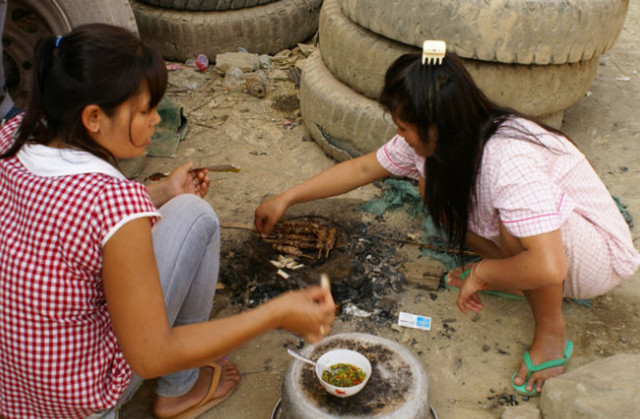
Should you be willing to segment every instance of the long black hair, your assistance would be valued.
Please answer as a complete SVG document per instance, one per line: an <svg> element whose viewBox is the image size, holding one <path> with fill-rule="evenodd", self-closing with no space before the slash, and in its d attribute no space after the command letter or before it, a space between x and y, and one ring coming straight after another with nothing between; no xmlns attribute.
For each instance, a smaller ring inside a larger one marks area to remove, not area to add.
<svg viewBox="0 0 640 419"><path fill-rule="evenodd" d="M26 111L15 142L0 158L5 158L15 155L25 143L46 144L57 138L70 147L84 150L115 164L114 156L90 137L82 122L82 111L87 105L96 104L110 117L114 115L117 108L129 99L148 88L150 93L150 109L155 108L165 94L167 83L167 72L165 62L159 52L143 43L136 35L123 28L105 24L89 24L76 27L69 33L61 37L52 36L41 39L37 44L34 61L33 82Z"/></svg>
<svg viewBox="0 0 640 419"><path fill-rule="evenodd" d="M387 70L383 89L379 101L385 110L395 118L416 125L421 141L427 144L429 127L434 125L437 131L437 140L433 156L427 158L425 164L425 181L424 202L436 226L446 232L449 240L463 249L471 206L475 198L475 185L485 144L506 120L514 116L524 117L516 111L498 106L488 99L476 85L458 57L448 52L440 65L422 64L420 54L406 54L398 58ZM535 141L533 134L515 128L516 136L528 137ZM558 131L534 121L552 132Z"/></svg>

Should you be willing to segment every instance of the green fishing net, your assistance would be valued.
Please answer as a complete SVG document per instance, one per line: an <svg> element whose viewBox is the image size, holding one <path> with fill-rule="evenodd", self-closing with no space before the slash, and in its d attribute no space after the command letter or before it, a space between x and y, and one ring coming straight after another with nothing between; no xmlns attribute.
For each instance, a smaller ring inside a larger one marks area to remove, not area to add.
<svg viewBox="0 0 640 419"><path fill-rule="evenodd" d="M380 198L375 198L361 205L363 211L379 216L390 210L404 209L410 216L421 218L423 228L421 242L432 248L421 248L421 257L425 256L439 261L445 265L448 271L461 265L461 259L459 254L455 252L436 250L450 248L450 244L445 234L434 225L432 218L423 203L415 181L393 178L387 178L382 183L382 192ZM467 264L479 260L479 257L465 255L462 264Z"/></svg>

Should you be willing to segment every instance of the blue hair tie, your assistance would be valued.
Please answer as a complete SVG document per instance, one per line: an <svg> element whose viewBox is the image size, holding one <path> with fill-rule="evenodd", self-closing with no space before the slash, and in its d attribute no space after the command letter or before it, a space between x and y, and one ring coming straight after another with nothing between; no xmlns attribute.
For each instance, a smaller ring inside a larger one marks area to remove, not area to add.
<svg viewBox="0 0 640 419"><path fill-rule="evenodd" d="M55 43L55 47L58 48L59 46L59 44L62 38L63 37L59 35L59 37L58 35Z"/></svg>

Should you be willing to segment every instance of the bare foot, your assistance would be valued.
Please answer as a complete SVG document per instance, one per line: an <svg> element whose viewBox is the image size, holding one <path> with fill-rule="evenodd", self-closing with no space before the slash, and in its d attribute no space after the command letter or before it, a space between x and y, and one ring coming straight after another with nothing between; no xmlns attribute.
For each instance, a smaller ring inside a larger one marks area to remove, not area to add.
<svg viewBox="0 0 640 419"><path fill-rule="evenodd" d="M559 359L563 359L565 347L567 343L566 336L563 334L559 336L545 336L539 339L535 339L529 350L531 361L534 366L553 360ZM564 372L564 366L559 366L546 369L532 373L525 388L529 392L533 391L540 392L544 382L548 379L559 375ZM524 361L520 365L516 375L512 382L518 386L524 384L529 371Z"/></svg>
<svg viewBox="0 0 640 419"><path fill-rule="evenodd" d="M155 401L153 409L155 415L160 418L170 418L202 402L209 390L213 376L213 369L210 367L201 367L198 378L189 392L181 396L172 397L158 396ZM237 366L225 359L223 359L217 362L222 366L222 371L220 381L216 390L210 400L224 397L232 391L235 386L240 380L240 376Z"/></svg>

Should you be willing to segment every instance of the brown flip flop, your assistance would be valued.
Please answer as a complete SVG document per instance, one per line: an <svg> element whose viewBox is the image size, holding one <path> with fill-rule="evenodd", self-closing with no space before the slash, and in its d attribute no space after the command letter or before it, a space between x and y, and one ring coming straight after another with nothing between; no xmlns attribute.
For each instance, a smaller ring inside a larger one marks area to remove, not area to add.
<svg viewBox="0 0 640 419"><path fill-rule="evenodd" d="M223 367L219 364L214 362L205 366L213 369L213 374L209 390L203 399L199 403L177 415L170 418L171 419L194 419L198 417L215 406L221 403L231 395L235 389L235 386L227 392L224 396L213 399L211 398L217 389L221 380Z"/></svg>

